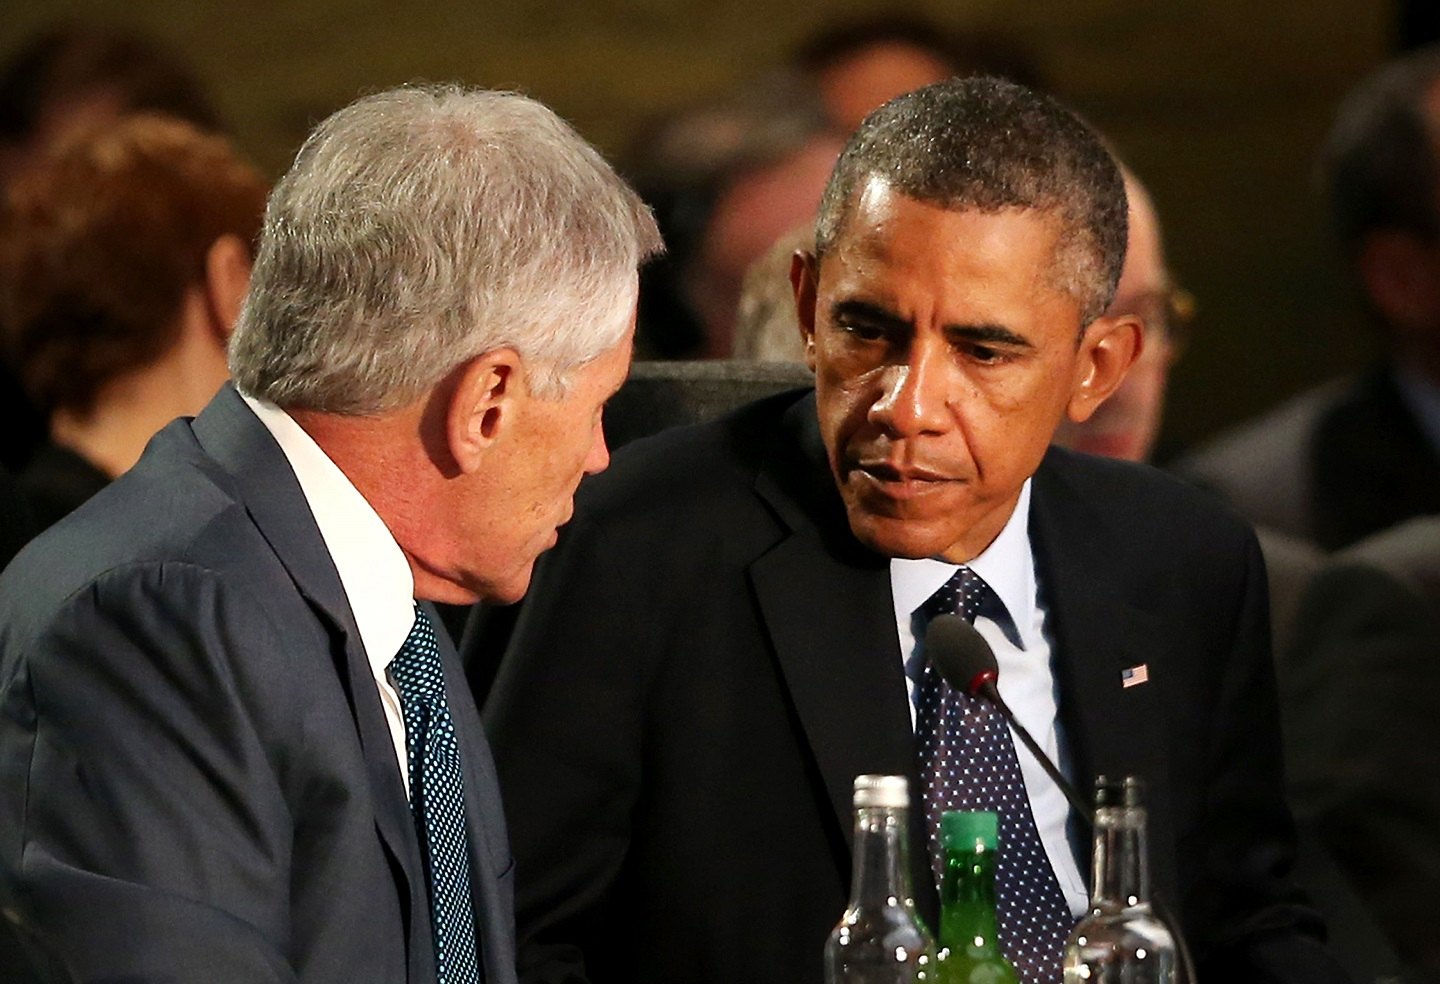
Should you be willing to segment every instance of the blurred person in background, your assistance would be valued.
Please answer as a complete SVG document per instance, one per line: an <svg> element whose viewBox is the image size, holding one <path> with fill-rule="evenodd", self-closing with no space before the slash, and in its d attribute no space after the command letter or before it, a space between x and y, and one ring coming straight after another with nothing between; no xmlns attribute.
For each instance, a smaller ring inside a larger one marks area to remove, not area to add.
<svg viewBox="0 0 1440 984"><path fill-rule="evenodd" d="M791 362L803 364L805 358L803 336L796 313L794 295L789 276L796 253L811 253L814 248L814 230L811 222L792 229L781 237L746 273L738 306L734 358L765 362Z"/></svg>
<svg viewBox="0 0 1440 984"><path fill-rule="evenodd" d="M848 135L873 110L898 95L953 76L994 75L1038 89L1050 88L1035 56L1015 39L993 31L949 32L930 20L912 14L888 13L844 21L820 30L799 44L790 64L815 85L834 124Z"/></svg>
<svg viewBox="0 0 1440 984"><path fill-rule="evenodd" d="M186 120L205 131L223 131L220 113L197 74L179 55L154 40L117 29L71 24L47 29L20 46L0 68L0 193L12 178L73 130L95 125L135 112L155 112ZM9 366L0 361L0 413L8 423L0 435L0 462L15 472L22 468L45 438L45 414L26 399Z"/></svg>
<svg viewBox="0 0 1440 984"><path fill-rule="evenodd" d="M667 242L668 254L644 270L636 348L640 357L677 359L722 358L731 356L736 312L744 273L787 229L813 219L825 182L844 141L831 127L815 92L800 78L774 73L722 96L651 121L634 142L624 170L655 211Z"/></svg>
<svg viewBox="0 0 1440 984"><path fill-rule="evenodd" d="M159 113L183 119L206 131L223 131L220 113L197 74L177 54L150 38L109 29L72 25L46 30L21 47L0 70L0 185L74 130L137 112Z"/></svg>
<svg viewBox="0 0 1440 984"><path fill-rule="evenodd" d="M48 438L17 477L40 525L50 526L134 464L152 435L175 417L197 414L228 377L225 348L248 283L254 241L261 224L268 185L222 136L205 134L184 120L140 114L71 132L10 183L0 204L0 342L29 398L48 415Z"/></svg>
<svg viewBox="0 0 1440 984"><path fill-rule="evenodd" d="M1129 213L1127 253L1116 295L1105 315L1112 317L1135 315L1146 325L1143 351L1119 388L1085 422L1062 421L1056 433L1056 443L1089 453L1132 461L1149 461L1160 429L1170 368L1181 351L1183 335L1193 311L1193 301L1174 285L1166 261L1158 216L1149 192L1132 172L1124 170Z"/></svg>
<svg viewBox="0 0 1440 984"><path fill-rule="evenodd" d="M1277 652L1290 797L1301 832L1300 872L1306 875L1331 924L1334 950L1367 981L1406 972L1405 981L1440 981L1440 939L1434 931L1435 898L1440 897L1440 716L1434 711L1440 700L1440 516L1413 518L1335 553L1303 593L1289 645Z"/></svg>
<svg viewBox="0 0 1440 984"><path fill-rule="evenodd" d="M1381 364L1356 378L1334 381L1294 398L1273 411L1220 436L1177 463L1177 469L1197 483L1215 490L1251 521L1335 550L1414 516L1440 512L1440 46L1433 45L1388 63L1365 80L1343 101L1321 153L1320 163L1335 233L1375 324L1386 355Z"/></svg>
<svg viewBox="0 0 1440 984"><path fill-rule="evenodd" d="M666 258L646 269L637 337L641 358L725 358L735 355L735 325L745 272L788 230L813 220L823 187L845 138L867 114L894 96L955 75L997 75L1034 86L1042 80L1034 59L1016 42L994 33L951 34L921 18L890 15L846 21L803 40L787 65L719 97L662 117L641 130L628 157L627 173L655 209L670 250Z"/></svg>

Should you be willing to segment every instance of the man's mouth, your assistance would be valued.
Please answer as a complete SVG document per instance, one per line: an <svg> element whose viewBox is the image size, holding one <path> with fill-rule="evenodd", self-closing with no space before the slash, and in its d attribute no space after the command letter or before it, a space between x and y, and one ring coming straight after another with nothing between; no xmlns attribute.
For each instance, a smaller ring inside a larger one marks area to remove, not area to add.
<svg viewBox="0 0 1440 984"><path fill-rule="evenodd" d="M909 499L924 495L945 487L954 480L941 472L923 466L911 465L898 465L887 460L863 461L854 463L851 474L859 477L862 483L888 497L896 499Z"/></svg>

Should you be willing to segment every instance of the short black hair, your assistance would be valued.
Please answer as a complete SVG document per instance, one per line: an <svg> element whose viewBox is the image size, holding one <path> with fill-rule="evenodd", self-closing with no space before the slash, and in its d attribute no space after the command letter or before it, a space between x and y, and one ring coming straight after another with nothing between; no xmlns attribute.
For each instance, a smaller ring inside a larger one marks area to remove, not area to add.
<svg viewBox="0 0 1440 984"><path fill-rule="evenodd" d="M1440 238L1440 204L1440 174L1437 170L1437 144L1440 140L1440 124L1427 118L1424 104L1428 93L1440 80L1440 45L1431 45L1388 63L1364 80L1343 100L1319 156L1319 172L1328 199L1334 231L1343 250L1352 255L1369 233L1385 228L1409 232L1428 240Z"/></svg>
<svg viewBox="0 0 1440 984"><path fill-rule="evenodd" d="M1055 268L1057 285L1071 293L1081 305L1082 324L1088 324L1110 306L1124 261L1128 234L1126 193L1119 166L1093 129L1053 98L1000 78L952 78L895 98L868 116L844 149L822 198L816 226L816 254L821 257L834 244L862 186L873 176L908 198L949 209L997 212L1011 209L1045 211L1061 223Z"/></svg>

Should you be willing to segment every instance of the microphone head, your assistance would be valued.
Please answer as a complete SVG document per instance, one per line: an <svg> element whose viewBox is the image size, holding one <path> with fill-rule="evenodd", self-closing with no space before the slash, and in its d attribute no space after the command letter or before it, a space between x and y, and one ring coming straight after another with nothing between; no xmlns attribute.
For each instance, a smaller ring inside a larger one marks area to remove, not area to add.
<svg viewBox="0 0 1440 984"><path fill-rule="evenodd" d="M925 653L946 682L954 689L973 695L981 695L987 684L993 687L998 678L998 662L989 644L968 620L956 614L943 614L931 619L924 640Z"/></svg>

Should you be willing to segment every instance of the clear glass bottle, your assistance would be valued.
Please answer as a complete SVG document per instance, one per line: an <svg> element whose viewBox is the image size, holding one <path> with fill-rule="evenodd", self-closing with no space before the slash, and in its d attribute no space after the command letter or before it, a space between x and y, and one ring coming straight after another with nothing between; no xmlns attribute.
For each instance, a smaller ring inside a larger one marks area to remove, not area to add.
<svg viewBox="0 0 1440 984"><path fill-rule="evenodd" d="M945 984L1018 984L1018 974L999 948L994 875L998 842L998 816L989 812L947 811L942 815L941 830L945 861L941 884L941 908L940 943L947 952L939 965L938 979Z"/></svg>
<svg viewBox="0 0 1440 984"><path fill-rule="evenodd" d="M853 842L853 873L851 897L847 908L826 943L824 959L826 984L908 984L919 981L933 981L934 941L918 918L911 891L908 855L908 782L905 776L861 775L854 780L855 831Z"/></svg>
<svg viewBox="0 0 1440 984"><path fill-rule="evenodd" d="M1097 782L1094 828L1093 887L1089 910L1069 936L1064 963L1064 984L1173 984L1176 980L1177 950L1171 931L1154 915L1150 905L1145 813L1141 780L1130 776L1118 782L1101 777Z"/></svg>

